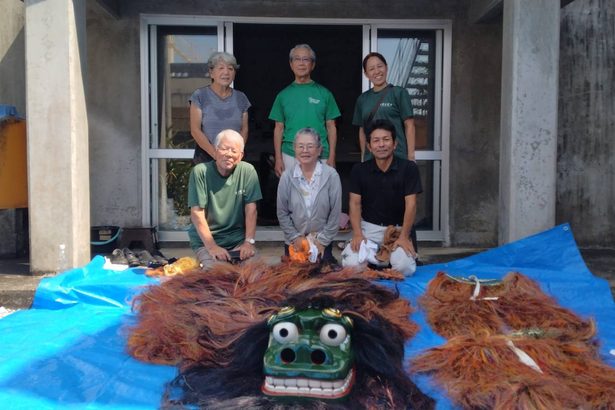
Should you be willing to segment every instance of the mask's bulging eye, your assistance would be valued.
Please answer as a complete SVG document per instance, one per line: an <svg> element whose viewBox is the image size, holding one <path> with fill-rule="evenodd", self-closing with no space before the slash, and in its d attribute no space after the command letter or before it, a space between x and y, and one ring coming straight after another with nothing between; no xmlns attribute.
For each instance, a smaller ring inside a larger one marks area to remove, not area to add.
<svg viewBox="0 0 615 410"><path fill-rule="evenodd" d="M274 325L272 332L275 340L280 343L289 343L296 342L299 336L299 332L297 327L294 323L290 322L281 322Z"/></svg>
<svg viewBox="0 0 615 410"><path fill-rule="evenodd" d="M325 325L321 328L320 335L320 339L323 344L330 346L339 346L345 339L347 335L346 329L342 325L331 323Z"/></svg>

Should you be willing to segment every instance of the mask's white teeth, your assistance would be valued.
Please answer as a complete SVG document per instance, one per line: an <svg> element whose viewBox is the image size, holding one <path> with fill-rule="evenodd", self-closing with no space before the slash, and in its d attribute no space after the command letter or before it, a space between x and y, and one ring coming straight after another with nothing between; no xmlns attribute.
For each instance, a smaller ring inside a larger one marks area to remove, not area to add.
<svg viewBox="0 0 615 410"><path fill-rule="evenodd" d="M348 393L351 386L355 370L351 369L345 378L340 380L329 381L316 379L298 378L277 378L269 376L266 377L263 389L266 393L274 395L301 396L307 397L328 398L340 397Z"/></svg>
<svg viewBox="0 0 615 410"><path fill-rule="evenodd" d="M321 383L320 380L312 379L308 379L308 384L310 388L319 388L321 387Z"/></svg>

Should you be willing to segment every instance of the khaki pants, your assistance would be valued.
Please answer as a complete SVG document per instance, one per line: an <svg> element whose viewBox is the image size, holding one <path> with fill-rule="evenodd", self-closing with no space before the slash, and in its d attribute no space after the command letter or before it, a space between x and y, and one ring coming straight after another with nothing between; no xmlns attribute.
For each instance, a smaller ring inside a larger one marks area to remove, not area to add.
<svg viewBox="0 0 615 410"><path fill-rule="evenodd" d="M200 247L195 250L195 254L201 265L202 269L209 269L212 265L221 261L214 259L210 254L205 247ZM227 251L233 251L239 249L239 245L232 249L227 249ZM258 253L256 251L255 255Z"/></svg>

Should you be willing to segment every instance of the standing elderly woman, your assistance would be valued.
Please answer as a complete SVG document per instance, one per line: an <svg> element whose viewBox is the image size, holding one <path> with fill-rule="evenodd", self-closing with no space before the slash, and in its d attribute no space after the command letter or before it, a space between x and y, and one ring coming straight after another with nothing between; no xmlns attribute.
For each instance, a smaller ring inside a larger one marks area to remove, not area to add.
<svg viewBox="0 0 615 410"><path fill-rule="evenodd" d="M372 52L365 57L362 63L365 75L373 85L371 89L360 95L356 103L352 123L359 127L359 140L361 152L361 161L371 158L371 153L366 151L366 144L365 129L374 119L385 119L393 123L397 137L397 145L394 156L415 161L415 130L412 105L410 97L406 89L388 84L387 79L388 69L386 59L380 53Z"/></svg>
<svg viewBox="0 0 615 410"><path fill-rule="evenodd" d="M285 254L289 255L289 246L293 246L296 251L310 233L323 263L337 263L332 254L332 242L338 231L341 211L341 182L336 170L320 161L319 158L323 148L319 134L313 128L303 128L297 132L294 141L294 147L296 163L293 168L286 170L282 175L279 183L277 195L277 216L285 237Z"/></svg>
<svg viewBox="0 0 615 410"><path fill-rule="evenodd" d="M216 136L223 130L231 129L240 133L246 143L248 136L248 109L251 105L245 94L232 88L231 85L234 80L238 65L234 56L224 52L214 52L208 59L209 74L212 81L211 85L197 89L190 98L190 130L196 144L193 162L196 164L211 161L214 157L215 152L214 141Z"/></svg>

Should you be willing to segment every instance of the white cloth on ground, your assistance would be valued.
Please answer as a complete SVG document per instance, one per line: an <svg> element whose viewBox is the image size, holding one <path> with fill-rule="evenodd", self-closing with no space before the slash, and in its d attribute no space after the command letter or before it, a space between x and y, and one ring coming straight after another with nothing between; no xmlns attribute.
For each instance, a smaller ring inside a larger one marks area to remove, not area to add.
<svg viewBox="0 0 615 410"><path fill-rule="evenodd" d="M390 254L390 263L392 268L408 276L413 274L416 270L416 263L415 258L411 255L407 255L403 248L399 247ZM385 232L387 227L374 224L361 220L361 228L363 235L367 240L376 243L379 247L383 241ZM365 263L365 260L360 261L359 253L362 251L355 252L351 249L351 245L349 242L342 252L342 266L358 266ZM376 265L381 265L381 262L377 261Z"/></svg>

